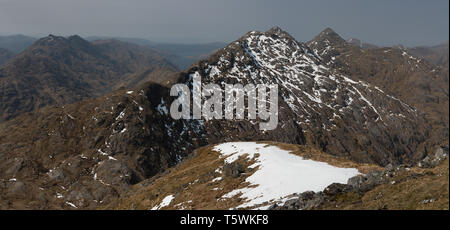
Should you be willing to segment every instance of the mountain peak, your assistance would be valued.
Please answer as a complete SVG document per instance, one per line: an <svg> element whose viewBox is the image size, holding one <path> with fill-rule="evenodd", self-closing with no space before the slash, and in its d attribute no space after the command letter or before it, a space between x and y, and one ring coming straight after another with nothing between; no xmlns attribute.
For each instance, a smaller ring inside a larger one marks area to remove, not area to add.
<svg viewBox="0 0 450 230"><path fill-rule="evenodd" d="M41 49L50 50L51 50L52 53L55 52L55 48L59 50L64 49L81 49L87 51L91 49L92 48L90 43L81 37L77 35L73 35L68 37L59 36L51 34L38 40L32 45L29 49L33 50L37 48Z"/></svg>
<svg viewBox="0 0 450 230"><path fill-rule="evenodd" d="M324 29L321 33L329 34L336 33L332 28L328 27Z"/></svg>
<svg viewBox="0 0 450 230"><path fill-rule="evenodd" d="M314 40L327 40L331 42L332 43L341 43L346 41L338 34L332 29L328 27L320 33L319 34Z"/></svg>
<svg viewBox="0 0 450 230"><path fill-rule="evenodd" d="M70 43L68 39L62 36L52 35L54 34L50 34L47 36L39 39L30 46L27 50L30 49L40 48L49 47L64 47L69 46L69 42Z"/></svg>
<svg viewBox="0 0 450 230"><path fill-rule="evenodd" d="M266 33L276 33L274 34L281 33L287 33L279 27L277 26L275 26L266 31Z"/></svg>
<svg viewBox="0 0 450 230"><path fill-rule="evenodd" d="M83 40L81 41L87 41L78 35L72 35L70 36L66 39L71 40L81 40L79 41Z"/></svg>
<svg viewBox="0 0 450 230"><path fill-rule="evenodd" d="M346 41L338 34L335 31L328 27L320 33L313 39L311 41L307 42L307 45L311 48L319 55L327 61L330 57L331 58L328 54L337 47L339 47L346 44Z"/></svg>
<svg viewBox="0 0 450 230"><path fill-rule="evenodd" d="M287 36L293 39L294 39L289 33L277 26L275 26L271 28L264 33L267 35L274 35L283 36L281 37Z"/></svg>

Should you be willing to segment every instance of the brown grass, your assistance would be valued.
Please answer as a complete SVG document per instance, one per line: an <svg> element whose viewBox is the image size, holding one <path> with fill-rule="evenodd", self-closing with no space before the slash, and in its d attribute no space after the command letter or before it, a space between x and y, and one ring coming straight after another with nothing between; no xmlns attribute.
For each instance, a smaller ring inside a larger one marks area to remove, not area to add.
<svg viewBox="0 0 450 230"><path fill-rule="evenodd" d="M226 209L237 206L243 202L240 198L223 199L219 199L225 194L238 188L248 186L244 179L251 175L254 171L247 172L246 175L236 178L225 178L222 180L213 182L214 178L221 177L222 173L216 172L217 169L223 166L223 158L221 159L219 153L212 150L212 146L207 146L196 150L191 158L185 160L179 165L171 169L164 175L158 175L156 180L147 186L142 187L145 182L135 186L134 191L105 208L110 209L128 209L133 206L137 209L150 209L160 203L165 196L172 195L176 196L170 205L161 209ZM255 162L240 156L238 160L244 165L249 166Z"/></svg>
<svg viewBox="0 0 450 230"><path fill-rule="evenodd" d="M361 198L352 193L342 194L343 198L335 203L323 206L321 209L355 209L359 210L366 209L376 210L378 209L401 210L449 210L449 163L448 159L436 167L432 169L413 168L409 171L405 170L398 172L394 177L390 178L388 183L378 186L364 194ZM432 200L432 202L425 202L428 201Z"/></svg>

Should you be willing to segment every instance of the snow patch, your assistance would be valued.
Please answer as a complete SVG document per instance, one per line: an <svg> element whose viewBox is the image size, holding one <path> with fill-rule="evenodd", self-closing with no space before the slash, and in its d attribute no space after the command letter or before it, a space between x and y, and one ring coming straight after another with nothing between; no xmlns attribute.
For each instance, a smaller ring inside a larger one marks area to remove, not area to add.
<svg viewBox="0 0 450 230"><path fill-rule="evenodd" d="M214 150L220 152L226 163L230 163L235 161L241 156L248 154L248 159L255 159L256 163L249 167L257 168L256 172L246 179L251 186L235 190L223 196L223 198L229 198L238 195L247 201L237 208L250 207L284 197L294 193L299 193L307 191L321 191L329 185L333 183L346 183L348 179L359 174L358 170L353 168L339 168L320 161L306 160L299 156L290 153L277 147L253 142L230 142L215 146Z"/></svg>
<svg viewBox="0 0 450 230"><path fill-rule="evenodd" d="M172 201L175 197L173 195L169 195L165 197L160 204L152 208L151 210L159 210L161 208L168 206Z"/></svg>

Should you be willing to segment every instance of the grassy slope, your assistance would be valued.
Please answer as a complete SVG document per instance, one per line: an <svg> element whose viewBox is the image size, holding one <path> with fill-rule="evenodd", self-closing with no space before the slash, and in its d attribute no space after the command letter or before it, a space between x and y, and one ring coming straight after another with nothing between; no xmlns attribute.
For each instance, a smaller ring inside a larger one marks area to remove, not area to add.
<svg viewBox="0 0 450 230"><path fill-rule="evenodd" d="M413 168L409 171L405 170L399 172L387 183L376 187L360 197L353 193L342 194L337 198L337 202L324 205L319 209L379 209L402 210L449 210L449 160L447 159L436 167L431 169Z"/></svg>

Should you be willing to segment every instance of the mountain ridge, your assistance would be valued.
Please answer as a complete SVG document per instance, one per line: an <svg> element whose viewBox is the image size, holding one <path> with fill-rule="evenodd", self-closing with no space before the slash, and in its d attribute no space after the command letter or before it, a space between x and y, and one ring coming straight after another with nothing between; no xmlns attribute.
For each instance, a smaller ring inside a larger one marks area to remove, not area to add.
<svg viewBox="0 0 450 230"><path fill-rule="evenodd" d="M90 97L94 97L118 88L122 85L127 85L125 81L133 81L133 79L127 79L127 75L143 72L158 66L170 73L177 69L155 51L132 44L115 41L106 41L90 43L78 36L63 37L50 35L36 41L32 46L16 56L5 65L0 67L0 121L10 119L23 112L28 112L48 105L72 103Z"/></svg>

